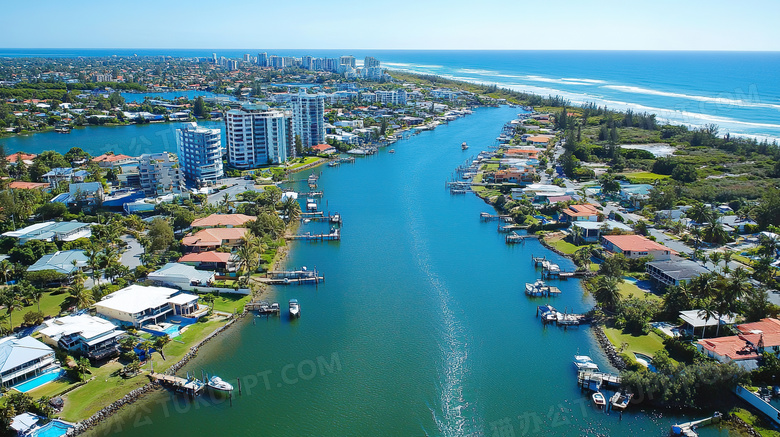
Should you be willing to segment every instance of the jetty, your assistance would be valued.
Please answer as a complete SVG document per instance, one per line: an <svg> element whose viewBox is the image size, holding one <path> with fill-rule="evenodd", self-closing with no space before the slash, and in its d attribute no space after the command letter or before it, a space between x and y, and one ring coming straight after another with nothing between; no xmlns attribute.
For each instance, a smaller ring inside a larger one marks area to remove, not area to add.
<svg viewBox="0 0 780 437"><path fill-rule="evenodd" d="M507 235L505 238L505 242L508 244L524 243L526 237L517 233L518 232L512 231L511 234Z"/></svg>
<svg viewBox="0 0 780 437"><path fill-rule="evenodd" d="M189 379L176 376L153 372L148 375L155 382L179 392L185 393L191 396L198 396L206 386L206 383L192 378Z"/></svg>
<svg viewBox="0 0 780 437"><path fill-rule="evenodd" d="M671 435L675 436L698 437L697 428L703 427L712 424L718 424L722 419L722 415L720 412L716 412L710 417L685 423L672 425L671 431Z"/></svg>
<svg viewBox="0 0 780 437"><path fill-rule="evenodd" d="M324 191L310 191L308 192L304 192L299 193L297 194L301 197L322 197L324 193L322 192Z"/></svg>
<svg viewBox="0 0 780 437"><path fill-rule="evenodd" d="M578 326L582 324L586 324L590 322L591 318L587 315L561 312L548 304L546 305L537 306L536 316L540 318L543 324L554 323L558 326L568 327L569 326Z"/></svg>
<svg viewBox="0 0 780 437"><path fill-rule="evenodd" d="M619 389L621 384L621 379L619 375L610 373L590 370L580 370L578 373L577 383L580 388L594 391L598 391L603 388L612 389Z"/></svg>
<svg viewBox="0 0 780 437"><path fill-rule="evenodd" d="M304 216L302 213L300 219L301 221L308 220L316 222L327 222L334 223L340 225L342 224L342 218L340 214L336 213L331 215L332 214L325 215L323 211L318 211L319 214L315 215L310 215Z"/></svg>
<svg viewBox="0 0 780 437"><path fill-rule="evenodd" d="M324 211L316 211L312 212L301 212L300 215L301 218L309 218L320 217L324 217Z"/></svg>
<svg viewBox="0 0 780 437"><path fill-rule="evenodd" d="M270 304L265 301L252 301L245 304L245 309L251 311L257 311L261 315L279 315L281 310L280 305L276 302Z"/></svg>
<svg viewBox="0 0 780 437"><path fill-rule="evenodd" d="M485 221L487 222L500 220L509 223L511 223L512 219L512 217L508 215L496 215L485 212L481 212L483 213L480 213L480 217L481 221Z"/></svg>
<svg viewBox="0 0 780 437"><path fill-rule="evenodd" d="M284 238L291 240L323 241L340 241L340 229L334 227L329 234L313 234L309 232L303 234L293 235L289 235Z"/></svg>
<svg viewBox="0 0 780 437"><path fill-rule="evenodd" d="M309 270L304 268L300 270L292 270L270 271L266 272L265 277L257 279L261 282L268 284L281 284L285 285L292 284L316 283L324 282L324 276L319 274L318 270Z"/></svg>

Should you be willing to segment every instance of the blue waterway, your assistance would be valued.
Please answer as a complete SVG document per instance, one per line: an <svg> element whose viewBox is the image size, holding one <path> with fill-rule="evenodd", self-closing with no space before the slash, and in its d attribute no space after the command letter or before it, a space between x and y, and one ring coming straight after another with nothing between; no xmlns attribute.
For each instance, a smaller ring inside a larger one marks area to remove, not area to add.
<svg viewBox="0 0 780 437"><path fill-rule="evenodd" d="M691 125L718 124L722 132L771 139L780 138L780 84L777 80L780 63L780 52L655 52L599 51L441 51L377 50L253 50L111 49L0 49L0 56L39 56L62 57L85 56L158 56L210 57L215 51L219 57L239 58L245 53L255 54L262 51L278 55L328 57L351 54L360 59L366 56L375 56L388 68L440 75L457 79L498 85L545 95L561 95L576 103L593 102L613 108L655 113L663 120Z"/></svg>

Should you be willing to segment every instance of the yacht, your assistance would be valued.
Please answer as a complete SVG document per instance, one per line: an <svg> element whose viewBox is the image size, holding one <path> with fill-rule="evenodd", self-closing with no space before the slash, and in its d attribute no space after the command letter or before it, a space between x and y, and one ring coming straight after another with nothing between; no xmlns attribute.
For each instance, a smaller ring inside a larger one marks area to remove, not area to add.
<svg viewBox="0 0 780 437"><path fill-rule="evenodd" d="M298 302L297 299L291 299L289 302L289 316L292 318L299 318L300 316L300 307Z"/></svg>
<svg viewBox="0 0 780 437"><path fill-rule="evenodd" d="M574 366L580 371L587 371L585 370L594 371L598 371L599 367L587 356L583 356L575 355Z"/></svg>
<svg viewBox="0 0 780 437"><path fill-rule="evenodd" d="M312 198L308 198L307 201L306 207L307 211L313 212L317 211L317 205L316 201Z"/></svg>
<svg viewBox="0 0 780 437"><path fill-rule="evenodd" d="M217 376L213 376L208 380L207 385L214 390L229 392L233 390L233 386L219 377Z"/></svg>
<svg viewBox="0 0 780 437"><path fill-rule="evenodd" d="M466 142L463 142L461 146L462 150L467 150L469 146L468 146Z"/></svg>
<svg viewBox="0 0 780 437"><path fill-rule="evenodd" d="M549 288L545 282L540 279L533 283L525 283L525 293L530 296L536 296L534 297L544 296L549 293Z"/></svg>

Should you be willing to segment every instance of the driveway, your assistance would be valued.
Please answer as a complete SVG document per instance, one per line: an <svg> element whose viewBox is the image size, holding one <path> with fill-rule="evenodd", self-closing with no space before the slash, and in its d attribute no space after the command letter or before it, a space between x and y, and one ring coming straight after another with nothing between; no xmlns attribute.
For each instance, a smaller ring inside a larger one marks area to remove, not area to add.
<svg viewBox="0 0 780 437"><path fill-rule="evenodd" d="M130 235L123 235L119 238L127 244L125 251L121 254L120 263L126 266L131 270L141 265L140 257L144 250L139 241Z"/></svg>
<svg viewBox="0 0 780 437"><path fill-rule="evenodd" d="M648 228L648 232L651 236L655 237L657 242L662 243L669 248L678 252L682 254L692 254L693 250L692 248L684 244L678 240L674 240L661 231L657 229L653 228Z"/></svg>
<svg viewBox="0 0 780 437"><path fill-rule="evenodd" d="M242 178L231 178L223 181L225 185L228 185L229 187L216 193L209 195L207 200L209 204L216 205L223 200L226 193L228 194L231 201L235 201L237 199L237 195L246 191L262 191L262 188L255 186L253 180L245 180Z"/></svg>

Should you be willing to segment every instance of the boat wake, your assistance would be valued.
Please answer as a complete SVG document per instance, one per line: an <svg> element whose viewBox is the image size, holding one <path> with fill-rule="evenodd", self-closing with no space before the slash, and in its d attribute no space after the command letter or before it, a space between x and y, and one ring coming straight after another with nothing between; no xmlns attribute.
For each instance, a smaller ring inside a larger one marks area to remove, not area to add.
<svg viewBox="0 0 780 437"><path fill-rule="evenodd" d="M417 265L425 277L429 287L434 293L434 298L438 304L441 316L440 328L437 336L441 358L441 365L438 378L438 405L427 405L438 430L438 435L447 436L482 435L482 427L475 411L474 404L469 402L464 391L464 380L468 372L468 347L467 334L463 325L456 317L456 304L452 299L447 286L442 282L430 263L429 251L422 235L423 232L411 209L412 204L417 203L417 198L406 203L413 255ZM410 199L415 196L410 192L406 198Z"/></svg>

